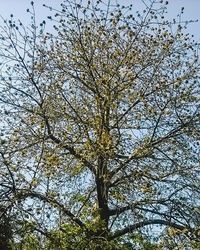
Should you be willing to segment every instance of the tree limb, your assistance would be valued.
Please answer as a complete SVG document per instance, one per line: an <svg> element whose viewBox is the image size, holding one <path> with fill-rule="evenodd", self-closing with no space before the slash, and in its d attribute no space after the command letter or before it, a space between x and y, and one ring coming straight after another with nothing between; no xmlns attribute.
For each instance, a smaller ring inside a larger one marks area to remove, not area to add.
<svg viewBox="0 0 200 250"><path fill-rule="evenodd" d="M124 235L128 233L131 233L137 229L141 228L142 227L149 225L162 225L171 227L175 228L179 230L184 230L186 228L191 230L192 229L185 226L186 227L177 224L173 222L168 221L160 219L153 219L155 220L150 220L142 221L126 227L120 230L117 230L114 234L109 237L109 240L112 240L119 237Z"/></svg>

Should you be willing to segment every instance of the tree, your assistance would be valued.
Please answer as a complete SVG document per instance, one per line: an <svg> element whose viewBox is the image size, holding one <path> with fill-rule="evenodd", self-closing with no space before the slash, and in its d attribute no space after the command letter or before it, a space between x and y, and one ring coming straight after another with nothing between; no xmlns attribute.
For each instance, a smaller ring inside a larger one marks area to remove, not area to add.
<svg viewBox="0 0 200 250"><path fill-rule="evenodd" d="M13 16L1 26L1 81L0 86L1 118L1 143L0 150L1 158L0 191L2 195L0 202L7 205L15 216L16 229L13 233L16 245L23 249L66 249L132 249L133 246L140 249L164 249L166 240L176 237L176 241L191 245L198 240L200 223L199 174L199 70L198 45L185 30L186 23L181 21L182 12L177 20L167 21L165 17L167 2L162 4L157 1L144 1L145 7L144 12L134 12L134 6L122 6L111 1L93 3L89 1L83 5L72 0L65 0L60 10L49 9L54 11L54 15L47 18L53 22L54 31L50 33L45 32L46 21L37 26L35 19L34 5L33 1L29 10L32 22L28 28L14 20Z"/></svg>
<svg viewBox="0 0 200 250"><path fill-rule="evenodd" d="M5 250L11 250L10 242L12 241L12 227L10 222L11 220L12 219L8 216L7 211L9 211L9 209L4 207L0 207L0 249Z"/></svg>

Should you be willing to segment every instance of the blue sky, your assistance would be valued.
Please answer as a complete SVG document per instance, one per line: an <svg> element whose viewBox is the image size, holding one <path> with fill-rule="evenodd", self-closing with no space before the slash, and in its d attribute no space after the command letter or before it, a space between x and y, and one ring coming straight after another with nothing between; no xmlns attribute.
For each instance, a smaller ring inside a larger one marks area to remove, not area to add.
<svg viewBox="0 0 200 250"><path fill-rule="evenodd" d="M26 9L30 7L30 1L32 0L0 0L0 15L4 17L4 18L8 18L11 13L14 14L15 18L17 18L21 19L24 23L28 24L30 20L26 12ZM169 18L171 18L176 17L176 16L180 11L181 7L185 7L185 15L184 13L185 20L187 20L194 19L192 20L199 19L200 21L200 0L169 0L169 4L168 6L169 10L168 14ZM59 6L62 1L63 0L36 0L34 1L35 3L38 22L44 19L50 13L43 7L42 6L44 2L46 5L55 6L53 7ZM200 22L196 23L194 23L189 25L188 30L190 33L194 34L196 40L200 41ZM140 0L118 0L119 3L124 4L128 2L129 3L131 2L137 6L139 5ZM147 2L150 0L143 0Z"/></svg>

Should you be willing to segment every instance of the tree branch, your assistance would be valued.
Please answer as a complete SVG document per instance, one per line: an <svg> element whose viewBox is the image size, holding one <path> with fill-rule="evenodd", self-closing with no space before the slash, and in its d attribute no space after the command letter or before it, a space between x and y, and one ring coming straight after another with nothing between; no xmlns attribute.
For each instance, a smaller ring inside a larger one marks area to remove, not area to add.
<svg viewBox="0 0 200 250"><path fill-rule="evenodd" d="M19 190L19 193L17 193L17 198L20 199L32 198L36 198L42 201L47 202L54 206L55 207L59 207L62 211L65 214L74 222L82 228L83 228L87 229L84 223L79 219L72 213L62 204L54 198L47 196L43 195L43 194L28 190Z"/></svg>
<svg viewBox="0 0 200 250"><path fill-rule="evenodd" d="M149 225L162 225L171 227L175 228L179 230L184 230L186 228L191 230L191 228L187 228L189 227L179 225L173 222L168 221L159 219L153 219L155 220L150 220L142 221L126 227L124 229L118 230L112 235L109 238L109 240L112 240L116 238L120 237L128 233L131 233L137 229L141 228L142 227Z"/></svg>
<svg viewBox="0 0 200 250"><path fill-rule="evenodd" d="M61 146L68 151L69 151L69 153L79 160L86 166L95 174L95 169L93 165L83 157L79 154L76 151L74 147L70 146L69 146L65 144L66 145ZM47 129L48 135L51 140L57 144L61 144L62 145L62 141L58 138L53 135L51 129L48 119L45 116L45 121Z"/></svg>

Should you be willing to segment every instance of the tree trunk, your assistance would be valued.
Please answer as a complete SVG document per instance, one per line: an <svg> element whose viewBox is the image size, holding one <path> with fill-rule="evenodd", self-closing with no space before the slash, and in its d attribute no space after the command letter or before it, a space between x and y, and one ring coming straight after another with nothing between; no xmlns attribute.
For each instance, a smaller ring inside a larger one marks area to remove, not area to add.
<svg viewBox="0 0 200 250"><path fill-rule="evenodd" d="M106 179L107 173L107 168L105 160L101 155L98 160L98 167L96 177L96 183L97 193L98 205L99 213L100 223L98 231L98 235L104 237L106 237L108 233L108 225L109 217L108 198L108 183Z"/></svg>

